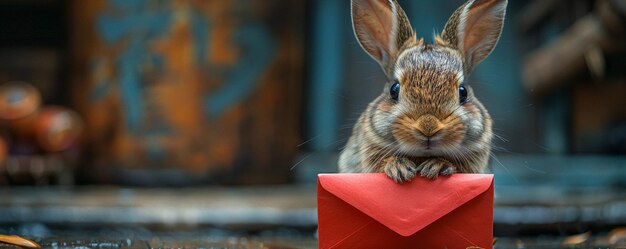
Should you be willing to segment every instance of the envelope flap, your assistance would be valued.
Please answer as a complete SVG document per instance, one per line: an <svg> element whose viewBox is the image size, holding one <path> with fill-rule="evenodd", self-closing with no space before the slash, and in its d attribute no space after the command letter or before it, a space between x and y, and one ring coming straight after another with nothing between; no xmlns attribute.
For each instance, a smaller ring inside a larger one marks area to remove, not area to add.
<svg viewBox="0 0 626 249"><path fill-rule="evenodd" d="M410 182L401 184L396 183L383 174L322 174L318 176L320 184L324 189L361 211L402 236L409 236L425 227L474 198L488 190L493 183L493 174L455 174L449 177L440 177L433 181L418 177Z"/></svg>

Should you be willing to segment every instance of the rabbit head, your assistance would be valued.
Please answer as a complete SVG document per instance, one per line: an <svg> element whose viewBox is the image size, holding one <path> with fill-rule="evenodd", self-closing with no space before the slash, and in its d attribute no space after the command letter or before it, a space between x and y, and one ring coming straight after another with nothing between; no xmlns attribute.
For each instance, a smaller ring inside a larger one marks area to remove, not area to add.
<svg viewBox="0 0 626 249"><path fill-rule="evenodd" d="M436 35L434 44L426 44L422 38L417 38L405 13L395 0L352 0L352 17L354 32L362 48L375 60L380 64L388 79L381 95L372 103L360 121L366 123L372 137L368 141L376 141L380 147L395 147L398 153L415 156L437 156L447 154L453 157L466 150L489 150L491 137L491 119L483 106L475 97L466 80L475 67L490 54L499 39L503 24L507 0L470 0L455 11L446 24L441 35Z"/></svg>

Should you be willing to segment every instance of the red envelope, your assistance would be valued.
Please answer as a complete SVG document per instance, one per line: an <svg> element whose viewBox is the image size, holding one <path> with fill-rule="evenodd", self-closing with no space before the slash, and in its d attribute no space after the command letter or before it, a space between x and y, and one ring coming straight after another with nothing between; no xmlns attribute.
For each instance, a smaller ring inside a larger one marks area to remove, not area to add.
<svg viewBox="0 0 626 249"><path fill-rule="evenodd" d="M435 249L439 248L462 249L472 246L492 249L493 231L493 174L455 174L449 177L440 177L433 181L418 177L408 183L398 184L383 174L319 174L318 179L318 216L319 248L342 248L357 249L364 248L387 249Z"/></svg>

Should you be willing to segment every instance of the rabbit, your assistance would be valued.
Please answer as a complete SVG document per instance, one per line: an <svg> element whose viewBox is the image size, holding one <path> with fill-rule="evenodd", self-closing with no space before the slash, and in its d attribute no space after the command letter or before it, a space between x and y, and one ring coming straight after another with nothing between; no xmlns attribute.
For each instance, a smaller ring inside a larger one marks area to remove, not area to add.
<svg viewBox="0 0 626 249"><path fill-rule="evenodd" d="M423 38L418 39L405 13L395 0L351 0L352 23L355 35L363 50L378 62L387 77L387 81L380 96L370 103L358 120L346 145L340 153L338 165L340 173L384 173L393 180L400 183L409 181L418 175L430 179L457 173L482 173L486 170L490 153L492 134L492 120L484 106L478 101L466 80L475 67L490 54L498 42L504 23L507 0L470 0L457 9L448 20L441 34L435 36L433 44L426 43Z"/></svg>

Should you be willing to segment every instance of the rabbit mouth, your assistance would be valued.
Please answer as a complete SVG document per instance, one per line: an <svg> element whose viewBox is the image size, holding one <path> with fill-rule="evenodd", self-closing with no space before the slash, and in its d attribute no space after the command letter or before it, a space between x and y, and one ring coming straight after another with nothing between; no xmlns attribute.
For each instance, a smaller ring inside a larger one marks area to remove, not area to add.
<svg viewBox="0 0 626 249"><path fill-rule="evenodd" d="M425 136L421 134L412 132L409 136L396 136L396 139L402 150L411 151L416 151L420 152L425 151L435 152L441 149L445 145L443 139L445 134L439 133L435 134L431 136Z"/></svg>
<svg viewBox="0 0 626 249"><path fill-rule="evenodd" d="M424 146L426 150L430 150L437 147L439 145L440 141L439 139L434 139L430 137L429 137L424 140L426 141L422 141L422 145Z"/></svg>
<svg viewBox="0 0 626 249"><path fill-rule="evenodd" d="M440 156L444 155L446 151L444 147L441 145L441 141L439 140L426 139L426 140L413 143L400 143L398 150L402 153L411 156Z"/></svg>

